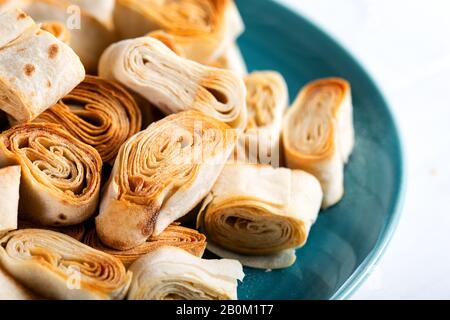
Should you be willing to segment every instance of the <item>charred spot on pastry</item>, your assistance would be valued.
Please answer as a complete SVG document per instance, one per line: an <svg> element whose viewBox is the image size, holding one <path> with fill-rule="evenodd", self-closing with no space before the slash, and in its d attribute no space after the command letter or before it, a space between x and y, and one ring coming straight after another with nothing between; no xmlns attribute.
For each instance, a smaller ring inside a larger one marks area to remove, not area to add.
<svg viewBox="0 0 450 320"><path fill-rule="evenodd" d="M24 71L25 75L31 77L34 73L36 69L34 65L32 64L26 64L24 67Z"/></svg>
<svg viewBox="0 0 450 320"><path fill-rule="evenodd" d="M50 59L53 59L57 56L59 52L59 48L58 44L52 44L51 46L50 44L48 51L48 55Z"/></svg>
<svg viewBox="0 0 450 320"><path fill-rule="evenodd" d="M63 221L67 220L67 216L65 214L61 213L58 215L58 218Z"/></svg>
<svg viewBox="0 0 450 320"><path fill-rule="evenodd" d="M20 12L17 17L17 20L22 20L26 18L27 16L27 14L23 12Z"/></svg>

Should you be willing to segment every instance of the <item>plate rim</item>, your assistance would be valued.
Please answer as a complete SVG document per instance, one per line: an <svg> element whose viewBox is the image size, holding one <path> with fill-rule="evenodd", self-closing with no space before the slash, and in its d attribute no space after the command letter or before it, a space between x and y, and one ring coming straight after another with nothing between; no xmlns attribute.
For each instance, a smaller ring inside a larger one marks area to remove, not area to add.
<svg viewBox="0 0 450 320"><path fill-rule="evenodd" d="M265 0L294 15L309 27L317 32L351 60L367 79L370 85L374 87L378 93L390 119L393 125L393 130L396 136L398 148L398 162L399 168L398 177L399 183L396 191L396 195L389 219L380 233L377 241L371 251L349 277L328 300L345 300L350 298L361 286L370 275L372 270L376 267L385 253L396 231L402 217L406 193L406 166L403 137L395 115L392 110L390 102L381 87L356 56L347 49L340 41L335 38L310 18L301 13L288 4L282 3L277 0Z"/></svg>

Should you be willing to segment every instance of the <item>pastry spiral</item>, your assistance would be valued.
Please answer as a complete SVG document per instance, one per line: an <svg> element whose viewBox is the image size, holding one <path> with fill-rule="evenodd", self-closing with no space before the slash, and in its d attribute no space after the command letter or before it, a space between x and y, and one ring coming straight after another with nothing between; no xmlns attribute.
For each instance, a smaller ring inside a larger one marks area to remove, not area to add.
<svg viewBox="0 0 450 320"><path fill-rule="evenodd" d="M321 183L324 193L323 208L329 207L340 201L344 193L344 166L352 152L354 145L353 111L350 85L347 81L337 78L328 78L312 82L303 88L295 102L286 115L282 134L286 161L290 168L304 170L316 176Z"/></svg>
<svg viewBox="0 0 450 320"><path fill-rule="evenodd" d="M244 129L247 121L247 112L245 102L246 90L243 80L231 71L208 67L180 57L158 40L151 37L142 37L134 39L122 41L112 45L102 55L99 66L99 73L102 77L118 81L130 89L139 94L167 114L175 113L192 109L200 111L229 125L233 128Z"/></svg>
<svg viewBox="0 0 450 320"><path fill-rule="evenodd" d="M286 111L288 103L288 91L286 83L281 74L271 71L266 71L262 72L253 72L244 78L247 89L247 99L248 119L246 129L237 146L238 158L243 159L245 156L246 162L268 164L278 167L280 163L280 147L279 143L284 113Z"/></svg>
<svg viewBox="0 0 450 320"><path fill-rule="evenodd" d="M237 280L243 281L244 275L240 262L232 260L205 260L192 255L181 249L172 247L164 247L137 260L130 268L134 275L128 295L129 300L237 300Z"/></svg>
<svg viewBox="0 0 450 320"><path fill-rule="evenodd" d="M172 35L176 41L183 49L187 58L205 64L212 62L222 55L225 49L234 42L244 29L243 22L233 0L191 0L169 1L147 0L118 0L114 13L114 23L122 39L140 37L152 31L161 30Z"/></svg>
<svg viewBox="0 0 450 320"><path fill-rule="evenodd" d="M158 236L150 237L144 244L129 250L122 251L113 249L108 247L101 242L96 233L95 228L88 232L84 239L84 243L96 249L104 252L116 257L122 261L127 268L135 261L141 257L164 246L178 247L198 257L202 257L203 254L206 247L206 237L195 230L172 224Z"/></svg>
<svg viewBox="0 0 450 320"><path fill-rule="evenodd" d="M68 133L59 126L52 124L39 124L31 123L16 126L0 135L0 166L13 165L20 165L22 169L22 176L20 190L19 212L22 216L42 225L53 226L67 226L81 223L91 216L95 211L99 197L102 161L97 151L93 148L81 142Z"/></svg>
<svg viewBox="0 0 450 320"><path fill-rule="evenodd" d="M322 193L319 182L311 175L302 171L294 171L282 168L274 169L273 167L238 163L227 165L214 186L209 197L205 200L203 208L198 217L198 226L206 235L211 246L207 245L209 250L223 257L228 257L224 252L228 251L248 258L240 259L243 264L253 267L274 269L288 267L296 260L278 258L283 251L297 248L302 246L306 243L309 232L318 215L322 199ZM214 250L215 246L225 249L220 251ZM292 253L286 252L288 256L293 257Z"/></svg>
<svg viewBox="0 0 450 320"><path fill-rule="evenodd" d="M122 144L130 137L141 130L141 112L133 98L122 86L114 82L97 77L91 76L87 76L83 82L54 106L39 116L35 122L48 122L62 125L66 130L81 141L92 146L98 151L104 162L113 162Z"/></svg>
<svg viewBox="0 0 450 320"><path fill-rule="evenodd" d="M0 240L0 263L13 276L28 287L48 298L67 300L117 300L125 298L130 283L132 274L126 270L123 264L117 259L100 251L91 248L66 235L46 230L26 229L10 233Z"/></svg>
<svg viewBox="0 0 450 320"><path fill-rule="evenodd" d="M32 120L45 110L53 105L82 81L85 75L85 71L78 57L72 49L49 33L43 30L24 12L18 8L0 13L0 109L7 113L11 123L24 123Z"/></svg>
<svg viewBox="0 0 450 320"><path fill-rule="evenodd" d="M158 236L172 223L189 212L207 195L231 154L236 142L235 132L221 122L195 111L186 111L168 117L153 124L127 141L120 150L109 181L105 189L100 206L100 214L96 219L96 228L99 238L107 245L118 250L127 250L143 244L152 235Z"/></svg>

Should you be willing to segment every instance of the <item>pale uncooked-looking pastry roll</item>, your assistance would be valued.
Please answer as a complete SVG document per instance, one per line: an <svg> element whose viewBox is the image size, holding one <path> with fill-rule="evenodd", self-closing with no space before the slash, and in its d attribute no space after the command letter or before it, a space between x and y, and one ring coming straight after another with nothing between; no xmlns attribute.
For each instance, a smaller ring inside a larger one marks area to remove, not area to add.
<svg viewBox="0 0 450 320"><path fill-rule="evenodd" d="M242 281L244 277L242 266L238 261L232 260L205 260L192 255L181 249L173 247L164 247L143 257L136 261L130 268L134 275L127 298L130 300L237 300L237 280Z"/></svg>
<svg viewBox="0 0 450 320"><path fill-rule="evenodd" d="M202 234L195 230L183 227L176 224L172 224L159 235L148 238L145 243L134 248L125 251L112 249L103 244L97 236L95 229L90 230L84 239L84 243L96 249L117 257L128 267L135 261L141 257L162 247L167 246L178 247L198 257L202 257L203 254L206 247L206 237Z"/></svg>
<svg viewBox="0 0 450 320"><path fill-rule="evenodd" d="M69 45L70 45L71 36L70 32L64 24L60 22L56 21L46 21L41 24L41 29L46 31L52 34L58 39L63 42Z"/></svg>
<svg viewBox="0 0 450 320"><path fill-rule="evenodd" d="M339 202L344 195L344 166L351 154L355 142L353 122L353 111L350 84L345 80L338 78L328 78L312 82L304 87L286 115L282 134L285 157L288 167L295 169L302 169L316 176L321 183L324 193L323 208L329 207Z"/></svg>
<svg viewBox="0 0 450 320"><path fill-rule="evenodd" d="M248 118L246 130L241 137L237 147L238 158L243 159L251 163L270 164L277 168L280 163L280 137L283 117L288 105L288 90L287 85L282 75L277 72L271 71L263 71L261 72L253 72L244 78L247 89L247 100Z"/></svg>
<svg viewBox="0 0 450 320"><path fill-rule="evenodd" d="M40 29L28 15L19 9L13 9L0 14L0 109L8 114L11 122L18 123L30 121L55 103L83 80L85 72L80 60L72 49L49 33Z"/></svg>
<svg viewBox="0 0 450 320"><path fill-rule="evenodd" d="M124 298L130 285L132 274L127 271L119 259L89 247L66 235L48 230L26 229L11 232L0 240L0 264L15 278L28 287L48 298L63 300L119 300Z"/></svg>
<svg viewBox="0 0 450 320"><path fill-rule="evenodd" d="M92 76L87 76L83 82L51 108L38 117L34 122L48 122L62 125L66 130L81 141L93 147L98 151L104 162L113 162L122 144L129 138L136 133L141 130L141 112L133 98L122 86L115 82Z"/></svg>
<svg viewBox="0 0 450 320"><path fill-rule="evenodd" d="M220 57L206 65L218 68L227 69L233 71L237 73L241 76L245 76L247 73L247 67L241 52L237 44L233 43L228 47L226 48L224 53ZM150 33L146 35L155 38L162 42L170 49L180 57L187 58L187 56L183 48L180 44L176 42L177 38L167 32L160 30L150 32Z"/></svg>
<svg viewBox="0 0 450 320"><path fill-rule="evenodd" d="M131 249L145 243L150 236L158 236L172 223L188 213L208 194L235 147L236 137L235 132L221 122L196 111L186 111L168 117L151 125L145 130L130 138L119 151L110 179L105 188L100 207L100 214L96 219L96 230L101 241L110 247L121 250Z"/></svg>
<svg viewBox="0 0 450 320"><path fill-rule="evenodd" d="M87 71L92 74L96 72L99 59L105 48L116 40L116 36L110 25L106 25L89 12L84 6L78 7L74 6L72 1L68 0L30 0L19 2L19 7L25 11L36 21L40 23L54 23L58 22L63 25L70 35L70 45L80 58ZM100 0L89 0L88 2L95 3Z"/></svg>
<svg viewBox="0 0 450 320"><path fill-rule="evenodd" d="M0 170L0 236L5 232L17 229L18 215L19 193L21 173L21 169L20 166L12 166L1 169Z"/></svg>
<svg viewBox="0 0 450 320"><path fill-rule="evenodd" d="M54 226L65 226L78 224L86 220L95 212L99 198L102 161L97 151L93 148L81 142L68 133L60 126L48 123L42 124L31 123L16 126L0 135L0 166L15 165L20 165L22 169L22 175L20 189L19 211L22 217L43 225Z"/></svg>
<svg viewBox="0 0 450 320"><path fill-rule="evenodd" d="M304 245L307 240L311 226L315 223L319 212L322 199L322 191L319 183L315 177L303 171L280 168L276 169L270 166L252 165L240 163L234 164L229 163L225 168L213 188L210 195L206 199L198 217L198 227L208 238L208 250L222 257L238 259L245 265L256 268L275 269L288 267L295 262L295 255L293 250Z"/></svg>
<svg viewBox="0 0 450 320"><path fill-rule="evenodd" d="M120 35L123 39L143 36L151 31L162 30L176 37L176 41L183 49L187 58L205 64L212 62L221 56L226 48L234 42L244 29L244 25L233 0L189 0L171 1L149 0L118 0L114 13L114 23Z"/></svg>
<svg viewBox="0 0 450 320"><path fill-rule="evenodd" d="M246 89L243 80L237 75L231 71L205 66L178 56L159 40L148 36L134 39L121 41L110 46L102 55L99 66L99 73L102 77L118 81L130 89L139 94L167 114L193 109L200 111L229 125L233 128L244 129L247 121L247 112L245 103Z"/></svg>

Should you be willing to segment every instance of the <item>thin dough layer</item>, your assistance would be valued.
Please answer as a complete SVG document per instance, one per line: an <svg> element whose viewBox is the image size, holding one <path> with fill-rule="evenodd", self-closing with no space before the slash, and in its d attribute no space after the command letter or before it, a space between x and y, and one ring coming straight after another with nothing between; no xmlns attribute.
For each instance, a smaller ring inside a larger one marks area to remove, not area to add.
<svg viewBox="0 0 450 320"><path fill-rule="evenodd" d="M178 248L170 247L164 247L150 254L149 254L135 262L130 268L134 276L128 295L128 299L133 300L237 300L237 280L243 281L244 275L241 264L234 260L205 260L194 256Z"/></svg>

